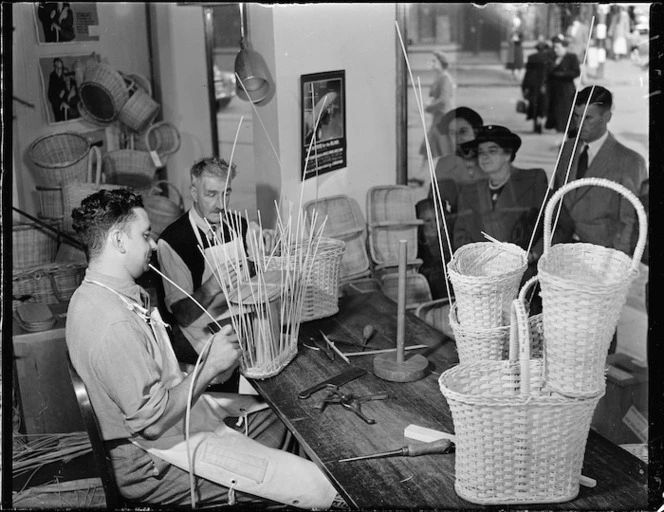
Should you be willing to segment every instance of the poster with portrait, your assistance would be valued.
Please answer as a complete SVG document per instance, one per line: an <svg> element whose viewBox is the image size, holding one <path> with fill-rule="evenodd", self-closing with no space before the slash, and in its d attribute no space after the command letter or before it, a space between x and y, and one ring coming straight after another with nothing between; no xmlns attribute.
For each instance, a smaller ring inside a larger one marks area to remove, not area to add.
<svg viewBox="0 0 664 512"><path fill-rule="evenodd" d="M39 58L39 65L43 94L43 102L49 124L65 122L80 118L79 103L80 99L74 73L74 65L78 58L86 59L87 55L66 55L51 57L53 56Z"/></svg>
<svg viewBox="0 0 664 512"><path fill-rule="evenodd" d="M96 3L60 2L34 2L34 13L38 42L42 44L99 41L99 22Z"/></svg>
<svg viewBox="0 0 664 512"><path fill-rule="evenodd" d="M332 71L305 75L301 75L302 146L302 180L303 180L347 166L346 120L345 95L345 70Z"/></svg>

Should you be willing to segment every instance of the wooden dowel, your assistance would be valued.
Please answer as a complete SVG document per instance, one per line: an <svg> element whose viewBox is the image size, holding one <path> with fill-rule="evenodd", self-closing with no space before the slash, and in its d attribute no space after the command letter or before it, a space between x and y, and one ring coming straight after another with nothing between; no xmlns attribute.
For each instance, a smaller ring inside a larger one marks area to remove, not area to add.
<svg viewBox="0 0 664 512"><path fill-rule="evenodd" d="M350 357L368 355L376 354L387 353L393 352L397 350L395 347L391 349L381 349L369 351L362 352L358 352L344 353L345 357ZM404 346L403 351L415 350L429 347L426 345L422 344L420 345L416 345L405 347Z"/></svg>
<svg viewBox="0 0 664 512"><path fill-rule="evenodd" d="M406 273L407 251L407 240L399 240L399 256L398 279L398 300L397 323L397 329L396 360L398 364L403 364L404 360L405 317L406 305Z"/></svg>

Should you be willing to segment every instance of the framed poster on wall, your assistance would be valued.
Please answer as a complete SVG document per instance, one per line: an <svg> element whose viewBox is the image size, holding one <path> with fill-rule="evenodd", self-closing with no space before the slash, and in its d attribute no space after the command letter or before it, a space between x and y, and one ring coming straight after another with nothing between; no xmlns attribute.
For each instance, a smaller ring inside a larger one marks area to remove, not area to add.
<svg viewBox="0 0 664 512"><path fill-rule="evenodd" d="M43 102L49 124L64 122L80 118L78 89L74 71L76 60L80 58L85 59L88 55L65 55L61 56L39 57L39 65L43 94Z"/></svg>
<svg viewBox="0 0 664 512"><path fill-rule="evenodd" d="M339 70L312 74L302 75L301 82L302 142L301 146L302 156L302 180L303 180L347 166L346 116L345 95L345 70Z"/></svg>
<svg viewBox="0 0 664 512"><path fill-rule="evenodd" d="M99 41L99 22L96 3L74 2L34 2L34 16L39 44Z"/></svg>

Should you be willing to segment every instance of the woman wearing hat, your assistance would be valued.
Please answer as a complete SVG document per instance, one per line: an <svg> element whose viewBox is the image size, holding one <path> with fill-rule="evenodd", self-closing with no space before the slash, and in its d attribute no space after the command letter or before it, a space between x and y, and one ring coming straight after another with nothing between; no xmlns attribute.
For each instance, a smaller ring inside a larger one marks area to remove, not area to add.
<svg viewBox="0 0 664 512"><path fill-rule="evenodd" d="M548 88L549 102L547 119L545 129L554 129L560 133L565 132L576 89L574 81L580 74L580 67L577 55L567 51L568 42L561 35L552 39L553 47L556 57L548 76Z"/></svg>
<svg viewBox="0 0 664 512"><path fill-rule="evenodd" d="M542 134L542 126L541 122L547 113L547 80L549 72L553 64L553 60L549 53L550 47L543 41L539 41L535 47L537 51L528 57L525 73L522 84L522 90L523 96L528 104L526 115L527 120L533 120L533 129L535 133Z"/></svg>
<svg viewBox="0 0 664 512"><path fill-rule="evenodd" d="M467 107L459 107L448 112L443 116L437 125L438 132L447 139L449 147L454 148L454 153L440 158L436 161L435 174L436 182L439 189L448 230L451 236L457 208L459 186L487 179L486 175L478 166L475 148L470 148L466 151L462 150L462 145L475 139L476 134L483 124L483 119L476 111ZM433 200L433 186L429 190L428 199ZM428 242L438 247L437 239ZM446 261L451 257L446 249L445 253ZM444 242L443 247L447 248L448 243Z"/></svg>
<svg viewBox="0 0 664 512"><path fill-rule="evenodd" d="M455 86L452 77L448 71L448 63L447 59L443 53L439 51L435 51L431 61L435 74L434 82L431 86L429 94L429 101L424 107L425 112L431 114L433 118L427 134L431 151L431 155L434 159L451 151L446 146L446 141L436 128L437 125L441 119L450 109L454 102ZM420 147L420 153L423 157L423 168L426 169L428 164L428 158L424 139Z"/></svg>
<svg viewBox="0 0 664 512"><path fill-rule="evenodd" d="M521 144L521 138L503 126L489 125L480 129L475 140L465 144L477 147L479 165L488 176L488 180L462 187L459 196L458 212L454 230L454 249L469 243L488 241L482 233L486 233L499 241L513 243L527 250L540 207L545 198L547 189L547 177L543 168L521 169L514 166L513 161ZM534 264L541 254L542 238L542 223L540 222L528 259L534 268Z"/></svg>

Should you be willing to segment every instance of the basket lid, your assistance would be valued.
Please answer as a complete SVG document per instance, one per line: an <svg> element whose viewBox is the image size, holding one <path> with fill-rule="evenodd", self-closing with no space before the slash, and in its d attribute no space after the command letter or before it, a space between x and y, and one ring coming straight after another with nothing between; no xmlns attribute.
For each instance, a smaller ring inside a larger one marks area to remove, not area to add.
<svg viewBox="0 0 664 512"><path fill-rule="evenodd" d="M47 330L55 324L56 320L48 306L42 303L26 303L16 307L16 316L22 328L27 331L32 332Z"/></svg>

